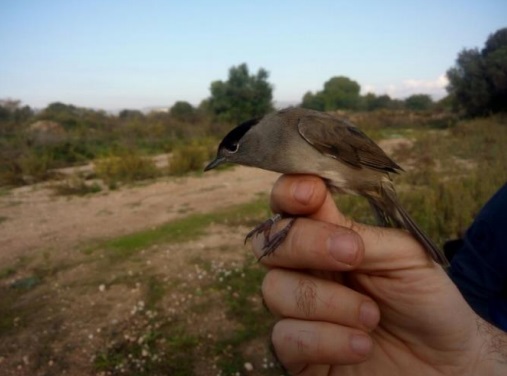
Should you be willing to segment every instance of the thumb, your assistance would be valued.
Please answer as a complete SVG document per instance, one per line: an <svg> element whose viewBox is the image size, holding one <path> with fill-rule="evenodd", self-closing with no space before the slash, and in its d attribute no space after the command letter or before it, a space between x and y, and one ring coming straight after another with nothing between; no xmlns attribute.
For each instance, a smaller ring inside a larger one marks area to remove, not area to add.
<svg viewBox="0 0 507 376"><path fill-rule="evenodd" d="M290 215L298 215L348 228L359 234L364 244L364 258L357 269L366 271L399 269L433 265L438 265L427 257L422 246L406 231L398 229L370 226L356 222L343 214L336 205L331 194L327 188L323 180L315 176L305 175L282 175L276 183L272 191L271 204L273 211L286 213Z"/></svg>

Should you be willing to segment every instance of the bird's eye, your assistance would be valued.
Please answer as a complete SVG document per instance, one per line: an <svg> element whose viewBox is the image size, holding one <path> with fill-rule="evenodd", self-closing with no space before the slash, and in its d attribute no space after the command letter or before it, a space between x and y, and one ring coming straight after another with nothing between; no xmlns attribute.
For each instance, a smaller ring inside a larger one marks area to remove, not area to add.
<svg viewBox="0 0 507 376"><path fill-rule="evenodd" d="M228 152L232 153L236 153L238 151L239 147L239 143L235 142L236 143L233 143L227 146L227 148L226 148Z"/></svg>

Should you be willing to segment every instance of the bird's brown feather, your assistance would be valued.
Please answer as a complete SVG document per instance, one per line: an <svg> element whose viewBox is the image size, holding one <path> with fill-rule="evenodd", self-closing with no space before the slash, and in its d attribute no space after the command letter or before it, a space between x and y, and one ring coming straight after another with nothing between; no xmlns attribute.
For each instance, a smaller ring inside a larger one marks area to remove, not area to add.
<svg viewBox="0 0 507 376"><path fill-rule="evenodd" d="M380 147L361 131L351 124L346 121L330 117L308 115L301 118L298 123L298 131L303 138L320 152L333 158L341 160L351 166L359 169L364 167L384 172L397 172L403 169L386 155Z"/></svg>

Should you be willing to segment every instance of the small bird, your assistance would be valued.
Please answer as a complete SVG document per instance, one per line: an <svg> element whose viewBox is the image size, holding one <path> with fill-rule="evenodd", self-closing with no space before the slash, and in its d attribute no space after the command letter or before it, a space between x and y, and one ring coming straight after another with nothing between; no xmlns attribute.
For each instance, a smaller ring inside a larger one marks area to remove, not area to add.
<svg viewBox="0 0 507 376"><path fill-rule="evenodd" d="M219 144L216 158L205 167L205 172L226 162L255 167L286 174L311 174L323 178L331 192L359 195L365 197L373 209L379 225L403 228L409 231L421 244L429 255L438 263L448 267L448 262L444 254L416 224L400 204L389 174L404 170L384 153L381 148L352 123L323 112L294 107L290 107L267 115L261 118L248 120L230 131ZM266 239L263 257L272 253L283 242L295 220L291 219L286 227L270 238L271 226L282 217L278 215L253 229L247 236L245 241L254 235L263 232Z"/></svg>

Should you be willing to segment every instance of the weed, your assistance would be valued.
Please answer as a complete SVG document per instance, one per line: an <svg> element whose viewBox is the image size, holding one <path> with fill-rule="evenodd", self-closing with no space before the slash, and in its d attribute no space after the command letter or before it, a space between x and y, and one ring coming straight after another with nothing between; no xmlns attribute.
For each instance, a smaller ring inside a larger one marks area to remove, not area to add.
<svg viewBox="0 0 507 376"><path fill-rule="evenodd" d="M91 248L85 249L84 252L90 254L94 249L103 248L109 251L108 256L111 261L121 261L154 244L163 243L179 243L195 239L203 235L207 227L212 223L233 224L237 225L246 221L250 221L254 218L261 218L262 214L268 212L266 199L258 199L249 203L224 209L218 212L201 214L194 214L168 223L153 229L141 231L121 237L103 242Z"/></svg>
<svg viewBox="0 0 507 376"><path fill-rule="evenodd" d="M256 338L267 338L274 319L260 304L260 288L265 272L258 264L247 262L240 268L223 272L218 280L217 287L225 296L228 318L238 323L239 327L234 331L226 334L214 344L214 352L220 356L218 364L224 375L233 375L243 371L244 357L241 348Z"/></svg>
<svg viewBox="0 0 507 376"><path fill-rule="evenodd" d="M100 192L103 188L97 182L93 182L89 185L86 180L76 175L72 175L72 176L59 183L53 184L52 187L56 194L63 195L72 195L83 196L88 194L92 194Z"/></svg>
<svg viewBox="0 0 507 376"><path fill-rule="evenodd" d="M15 274L17 270L12 267L7 267L0 270L0 279L6 278Z"/></svg>
<svg viewBox="0 0 507 376"><path fill-rule="evenodd" d="M166 289L164 288L164 284L155 276L150 276L147 283L146 304L147 308L151 309L155 308L156 304L165 296Z"/></svg>
<svg viewBox="0 0 507 376"><path fill-rule="evenodd" d="M156 322L150 313L135 316L119 334L117 331L110 333L103 350L96 355L94 362L94 368L107 374L133 374L141 376L172 375L181 376L193 374L193 368L195 361L193 353L199 342L197 337L186 334L185 330L179 325Z"/></svg>
<svg viewBox="0 0 507 376"><path fill-rule="evenodd" d="M463 122L458 124L448 132L441 131L428 133L418 138L413 149L405 156L411 160L412 167L405 173L396 178L400 200L407 210L421 227L425 229L431 237L441 243L449 239L462 236L464 232L485 202L507 179L506 167L507 163L507 154L504 149L507 142L507 127L495 118Z"/></svg>
<svg viewBox="0 0 507 376"><path fill-rule="evenodd" d="M122 150L103 158L101 158L95 161L95 169L97 176L103 180L111 189L115 189L119 183L129 183L140 180L155 178L161 174L151 159L140 156L136 151Z"/></svg>
<svg viewBox="0 0 507 376"><path fill-rule="evenodd" d="M37 276L31 276L29 277L23 278L15 281L10 285L12 288L22 290L29 290L35 287L41 283L41 279Z"/></svg>
<svg viewBox="0 0 507 376"><path fill-rule="evenodd" d="M205 163L211 159L214 153L215 149L214 145L209 142L195 142L185 146L181 146L173 150L172 156L169 157L169 174L174 175L180 175L194 171L202 171Z"/></svg>
<svg viewBox="0 0 507 376"><path fill-rule="evenodd" d="M0 287L0 292L2 295L2 299L0 299L0 336L5 335L15 329L20 321L20 317L21 313L17 311L14 307L16 300L20 294L20 292L16 290L12 289L8 289L4 287Z"/></svg>

